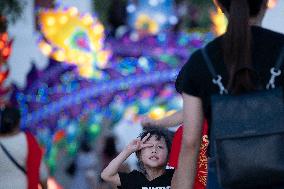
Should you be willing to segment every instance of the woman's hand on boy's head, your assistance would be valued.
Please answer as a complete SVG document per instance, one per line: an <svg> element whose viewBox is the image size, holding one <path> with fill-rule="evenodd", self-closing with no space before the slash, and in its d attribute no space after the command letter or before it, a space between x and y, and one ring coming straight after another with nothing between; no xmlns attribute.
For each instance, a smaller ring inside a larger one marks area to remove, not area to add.
<svg viewBox="0 0 284 189"><path fill-rule="evenodd" d="M153 146L153 144L147 144L145 143L150 136L150 133L148 133L145 137L141 139L142 138L138 138L134 140L130 143L128 144L126 148L127 152L132 153L140 150L144 148Z"/></svg>

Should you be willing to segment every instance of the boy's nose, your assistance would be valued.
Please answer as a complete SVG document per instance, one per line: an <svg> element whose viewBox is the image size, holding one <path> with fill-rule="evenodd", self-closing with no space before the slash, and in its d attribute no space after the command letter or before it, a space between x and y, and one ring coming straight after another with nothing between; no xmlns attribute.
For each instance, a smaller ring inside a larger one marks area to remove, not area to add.
<svg viewBox="0 0 284 189"><path fill-rule="evenodd" d="M155 147L152 148L152 153L157 153L157 148Z"/></svg>

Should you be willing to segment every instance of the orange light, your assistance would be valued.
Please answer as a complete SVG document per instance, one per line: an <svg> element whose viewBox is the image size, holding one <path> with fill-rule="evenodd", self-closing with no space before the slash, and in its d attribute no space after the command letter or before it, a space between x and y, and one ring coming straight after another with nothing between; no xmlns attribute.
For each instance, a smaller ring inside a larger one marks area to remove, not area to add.
<svg viewBox="0 0 284 189"><path fill-rule="evenodd" d="M63 130L61 130L56 133L55 134L53 138L54 142L56 143L60 141L64 138L65 134L65 131Z"/></svg>
<svg viewBox="0 0 284 189"><path fill-rule="evenodd" d="M2 41L0 41L0 50L4 48L5 43Z"/></svg>
<svg viewBox="0 0 284 189"><path fill-rule="evenodd" d="M160 119L164 117L166 112L165 111L163 108L158 107L156 108L155 108L148 114L151 119L156 119L154 120Z"/></svg>
<svg viewBox="0 0 284 189"><path fill-rule="evenodd" d="M0 82L1 84L4 80L4 74L0 74Z"/></svg>
<svg viewBox="0 0 284 189"><path fill-rule="evenodd" d="M44 42L41 42L39 45L39 46L41 50L44 55L50 55L50 54L52 51L52 47L48 44Z"/></svg>
<svg viewBox="0 0 284 189"><path fill-rule="evenodd" d="M213 30L216 35L220 35L224 33L225 33L227 25L227 20L225 16L222 12L220 8L218 6L217 8L217 12L213 11L210 12L210 16L213 23Z"/></svg>
<svg viewBox="0 0 284 189"><path fill-rule="evenodd" d="M271 9L275 7L277 3L277 0L269 0L267 6L267 7Z"/></svg>
<svg viewBox="0 0 284 189"><path fill-rule="evenodd" d="M78 14L78 9L76 7L72 7L68 9L69 14L72 16L74 16Z"/></svg>
<svg viewBox="0 0 284 189"><path fill-rule="evenodd" d="M90 14L86 14L83 18L83 23L86 25L91 25L94 21L91 15Z"/></svg>
<svg viewBox="0 0 284 189"><path fill-rule="evenodd" d="M53 55L53 56L57 61L61 62L65 61L65 53L63 51L60 50L56 51Z"/></svg>
<svg viewBox="0 0 284 189"><path fill-rule="evenodd" d="M175 112L176 114L176 110L171 110L167 112L166 112L165 116L170 116L174 114Z"/></svg>
<svg viewBox="0 0 284 189"><path fill-rule="evenodd" d="M3 57L5 57L9 56L10 52L10 48L7 48L7 47L3 49L2 53Z"/></svg>
<svg viewBox="0 0 284 189"><path fill-rule="evenodd" d="M86 66L82 67L84 66L80 67L79 68L79 72L81 76L82 74L82 76L87 78L92 77L93 71L92 67Z"/></svg>
<svg viewBox="0 0 284 189"><path fill-rule="evenodd" d="M50 16L51 17L48 17L46 22L48 26L54 26L55 22L55 18Z"/></svg>
<svg viewBox="0 0 284 189"><path fill-rule="evenodd" d="M7 41L8 39L8 35L9 34L5 33L1 35L3 36L1 37L3 41Z"/></svg>
<svg viewBox="0 0 284 189"><path fill-rule="evenodd" d="M104 28L103 25L99 24L96 24L93 29L95 34L100 34L104 32Z"/></svg>
<svg viewBox="0 0 284 189"><path fill-rule="evenodd" d="M64 24L68 21L68 17L65 15L64 15L60 17L59 20L60 24Z"/></svg>

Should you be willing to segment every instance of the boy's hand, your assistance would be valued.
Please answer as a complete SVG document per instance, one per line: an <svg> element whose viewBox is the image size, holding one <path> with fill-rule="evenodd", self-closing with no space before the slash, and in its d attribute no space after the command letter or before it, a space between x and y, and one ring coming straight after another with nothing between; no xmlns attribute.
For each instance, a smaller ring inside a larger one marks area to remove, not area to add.
<svg viewBox="0 0 284 189"><path fill-rule="evenodd" d="M150 136L150 133L148 133L143 139L139 138L134 140L126 146L125 150L129 153L131 154L132 153L140 150L147 147L151 147L153 145L151 144L145 144L145 143Z"/></svg>

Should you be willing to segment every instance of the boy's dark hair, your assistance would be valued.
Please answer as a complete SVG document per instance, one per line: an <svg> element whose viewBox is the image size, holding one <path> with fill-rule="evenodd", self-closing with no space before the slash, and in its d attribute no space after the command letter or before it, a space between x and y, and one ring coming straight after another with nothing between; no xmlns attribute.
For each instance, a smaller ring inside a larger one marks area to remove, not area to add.
<svg viewBox="0 0 284 189"><path fill-rule="evenodd" d="M19 127L20 117L20 112L17 108L9 107L5 107L0 110L0 133L3 134L7 134L12 132L17 128Z"/></svg>
<svg viewBox="0 0 284 189"><path fill-rule="evenodd" d="M145 137L149 132L150 134L149 138L153 137L151 136L156 136L157 138L155 139L160 140L164 137L168 151L168 158L171 150L171 147L173 135L173 133L168 130L163 128L153 127L145 127L147 128L143 128L143 130L141 134L139 136L141 139ZM138 160L138 164L140 171L142 171L145 175L146 173L143 166L142 162L140 162L140 158L139 157L141 150L140 150L136 152L136 155Z"/></svg>
<svg viewBox="0 0 284 189"><path fill-rule="evenodd" d="M172 136L171 132L166 129L162 128L154 127L145 127L147 128L143 128L143 130L141 134L138 136L142 139L149 133L150 133L150 137L148 138L151 138L154 134L157 138L157 140L161 140L159 139L164 138L165 140L168 151L169 154L171 149Z"/></svg>

